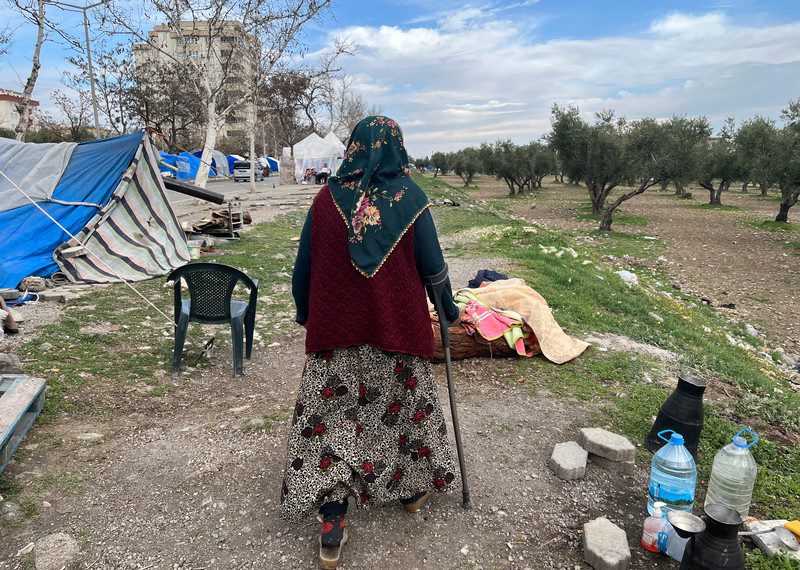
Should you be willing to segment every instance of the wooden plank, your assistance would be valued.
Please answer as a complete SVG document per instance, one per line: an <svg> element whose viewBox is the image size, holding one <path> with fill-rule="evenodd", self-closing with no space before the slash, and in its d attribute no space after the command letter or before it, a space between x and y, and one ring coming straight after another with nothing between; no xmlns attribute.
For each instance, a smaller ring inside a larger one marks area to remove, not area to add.
<svg viewBox="0 0 800 570"><path fill-rule="evenodd" d="M0 395L0 473L5 468L22 439L44 407L45 397L45 380L23 376L11 380L10 387ZM4 377L3 386L8 385L8 377Z"/></svg>

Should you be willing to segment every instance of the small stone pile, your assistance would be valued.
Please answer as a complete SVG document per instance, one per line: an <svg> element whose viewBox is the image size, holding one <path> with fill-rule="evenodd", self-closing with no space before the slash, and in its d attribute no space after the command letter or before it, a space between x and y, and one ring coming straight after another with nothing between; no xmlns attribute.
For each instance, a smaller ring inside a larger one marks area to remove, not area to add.
<svg viewBox="0 0 800 570"><path fill-rule="evenodd" d="M587 462L591 461L604 469L617 473L632 473L635 469L635 446L625 437L601 428L582 428L577 441L570 441L559 443L555 446L549 462L550 469L561 479L567 481L580 479L585 476ZM627 570L631 561L631 554L625 531L604 517L600 517L584 524L583 541L584 555L587 563L597 570Z"/></svg>

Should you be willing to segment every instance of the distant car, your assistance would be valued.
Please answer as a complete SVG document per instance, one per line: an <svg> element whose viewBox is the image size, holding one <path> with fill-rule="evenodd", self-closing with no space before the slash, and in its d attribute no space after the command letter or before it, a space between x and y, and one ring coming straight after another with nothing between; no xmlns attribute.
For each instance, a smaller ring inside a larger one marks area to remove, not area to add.
<svg viewBox="0 0 800 570"><path fill-rule="evenodd" d="M241 180L250 181L250 161L235 161L233 167L233 179L237 182ZM255 177L255 181L263 181L264 177L263 169L256 162Z"/></svg>

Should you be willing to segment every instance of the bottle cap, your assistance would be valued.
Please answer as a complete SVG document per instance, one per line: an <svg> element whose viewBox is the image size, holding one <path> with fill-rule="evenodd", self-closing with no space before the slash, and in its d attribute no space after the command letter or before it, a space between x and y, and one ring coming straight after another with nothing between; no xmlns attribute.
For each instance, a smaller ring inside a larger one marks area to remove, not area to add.
<svg viewBox="0 0 800 570"><path fill-rule="evenodd" d="M684 439L682 435L678 433L673 430L667 430L663 430L657 434L662 440L666 441L670 444L677 445L684 445ZM671 433L669 440L662 434Z"/></svg>
<svg viewBox="0 0 800 570"><path fill-rule="evenodd" d="M733 443L737 446L741 448L748 448L750 447L759 441L759 436L754 432L748 428L744 428L735 435L733 439ZM749 444L743 435L745 432L754 438Z"/></svg>

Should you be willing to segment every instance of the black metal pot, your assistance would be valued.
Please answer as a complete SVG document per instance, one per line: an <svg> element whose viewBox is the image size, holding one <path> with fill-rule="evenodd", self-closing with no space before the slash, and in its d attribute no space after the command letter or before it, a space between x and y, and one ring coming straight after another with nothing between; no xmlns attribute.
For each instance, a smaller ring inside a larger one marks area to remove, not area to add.
<svg viewBox="0 0 800 570"><path fill-rule="evenodd" d="M702 398L707 385L705 381L685 372L679 376L676 390L671 394L661 407L652 428L644 441L648 449L655 454L665 443L657 434L665 429L673 430L683 435L686 447L697 461L697 449L702 428L704 412Z"/></svg>
<svg viewBox="0 0 800 570"><path fill-rule="evenodd" d="M728 507L711 503L705 509L707 517L705 530L691 538L687 545L679 570L745 570L745 558L739 542L738 534L739 528L743 521L738 512Z"/></svg>

